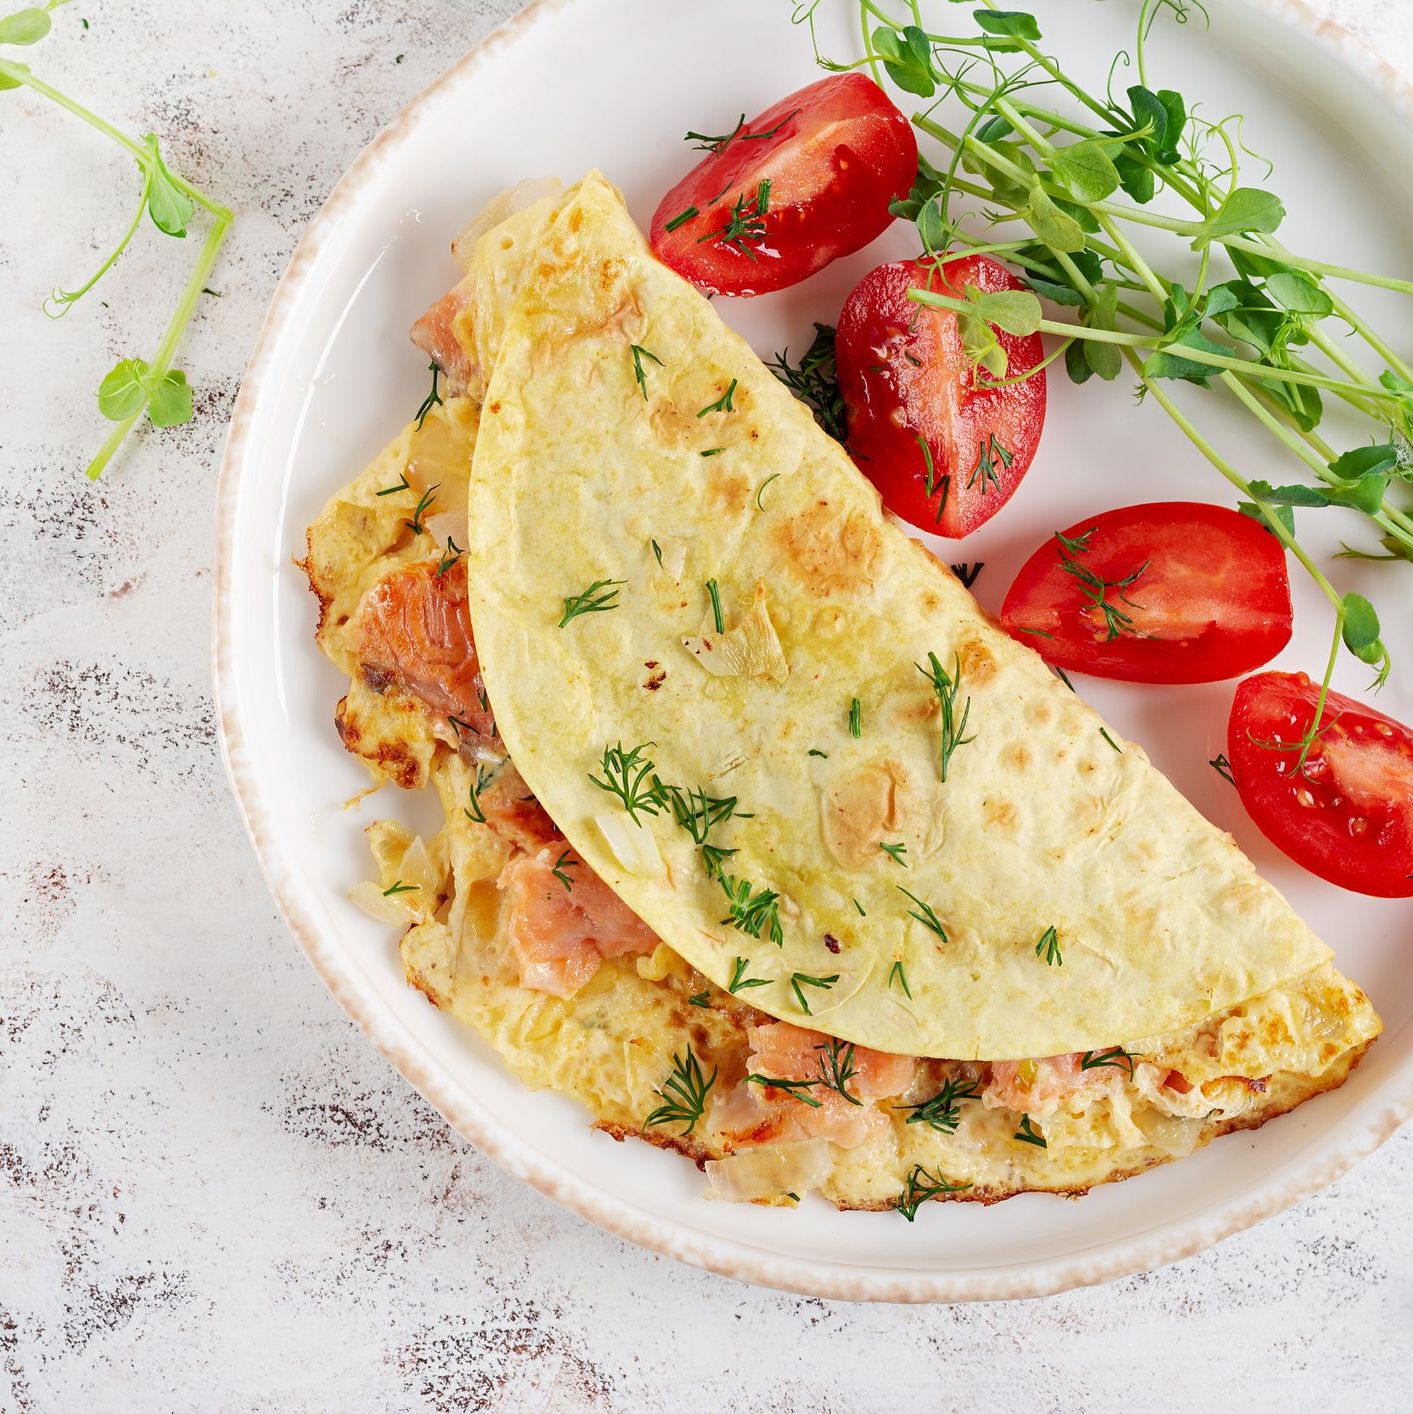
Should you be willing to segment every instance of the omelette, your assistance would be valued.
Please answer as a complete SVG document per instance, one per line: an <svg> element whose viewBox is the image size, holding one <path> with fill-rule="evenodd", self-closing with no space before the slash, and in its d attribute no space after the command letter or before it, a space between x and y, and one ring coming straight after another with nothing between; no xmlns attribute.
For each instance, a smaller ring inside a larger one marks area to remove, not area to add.
<svg viewBox="0 0 1413 1414"><path fill-rule="evenodd" d="M320 606L319 646L350 679L335 725L378 782L435 791L444 823L427 839L388 819L368 827L375 871L350 896L397 930L408 982L485 1038L522 1082L577 1098L604 1132L678 1150L706 1172L709 1196L791 1206L812 1190L840 1208L917 1210L928 1199L994 1201L1025 1190L1074 1194L1186 1154L1227 1131L1254 1127L1343 1082L1382 1028L1372 1006L1283 899L1145 758L987 617L957 580L885 514L871 485L701 295L655 260L612 186L596 173L566 192L536 188L498 203L453 245L466 275L413 329L447 383L363 473L333 497L309 531L305 569Z"/></svg>

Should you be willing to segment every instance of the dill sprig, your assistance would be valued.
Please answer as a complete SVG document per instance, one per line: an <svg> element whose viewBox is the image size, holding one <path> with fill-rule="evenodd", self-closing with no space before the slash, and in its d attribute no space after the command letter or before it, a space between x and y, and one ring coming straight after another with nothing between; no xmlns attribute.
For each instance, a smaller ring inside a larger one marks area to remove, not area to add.
<svg viewBox="0 0 1413 1414"><path fill-rule="evenodd" d="M920 1165L916 1165L907 1177L903 1192L896 1202L896 1208L909 1222L913 1222L921 1206L925 1202L945 1194L962 1191L972 1186L969 1182L953 1183L939 1175L934 1175Z"/></svg>
<svg viewBox="0 0 1413 1414"><path fill-rule="evenodd" d="M906 997L911 1001L912 995L904 966L901 960L895 960L890 969L886 986L891 989L896 978Z"/></svg>
<svg viewBox="0 0 1413 1414"><path fill-rule="evenodd" d="M797 1080L768 1076L752 1072L745 1077L747 1083L782 1091L798 1101L814 1108L820 1108L822 1102L808 1093L814 1087L820 1084L820 1080Z"/></svg>
<svg viewBox="0 0 1413 1414"><path fill-rule="evenodd" d="M950 564L949 567L954 576L968 589L973 586L986 563L979 561L974 563L965 562Z"/></svg>
<svg viewBox="0 0 1413 1414"><path fill-rule="evenodd" d="M749 200L743 192L737 199L724 225L698 237L698 244L713 240L734 248L753 262L757 259L754 248L763 242L766 234L765 217L768 211L772 180L766 177L759 182L754 198Z"/></svg>
<svg viewBox="0 0 1413 1414"><path fill-rule="evenodd" d="M618 607L618 587L628 582L620 580L601 580L594 582L578 594L563 597L564 612L557 626L561 629L578 616L588 613L609 611Z"/></svg>
<svg viewBox="0 0 1413 1414"><path fill-rule="evenodd" d="M620 742L604 749L601 765L602 778L589 773L591 783L617 797L636 824L639 812L655 817L664 804L665 789L655 773L654 763L644 755L651 743L641 743L627 751Z"/></svg>
<svg viewBox="0 0 1413 1414"><path fill-rule="evenodd" d="M423 518L435 500L435 493L439 488L439 483L429 486L422 494L415 508L412 518L404 521L404 525L415 534L422 534L425 529Z"/></svg>
<svg viewBox="0 0 1413 1414"><path fill-rule="evenodd" d="M1087 1051L1082 1055L1080 1065L1082 1071L1104 1067L1112 1067L1126 1070L1131 1079L1134 1072L1134 1056L1121 1047L1115 1046L1106 1050L1098 1051Z"/></svg>
<svg viewBox="0 0 1413 1414"><path fill-rule="evenodd" d="M742 957L735 957L732 974L727 989L730 994L735 995L742 991L763 986L769 985L769 979L761 978L751 978L746 975L749 969L749 961Z"/></svg>
<svg viewBox="0 0 1413 1414"><path fill-rule="evenodd" d="M879 842L879 849L889 856L895 864L905 868L909 867L905 858L907 847L905 842Z"/></svg>
<svg viewBox="0 0 1413 1414"><path fill-rule="evenodd" d="M938 754L939 775L942 782L947 782L951 758L960 747L975 740L974 736L965 736L971 708L971 698L967 696L958 707L958 700L962 690L962 671L959 655L954 651L952 673L949 675L934 652L928 652L928 667L918 664L914 665L931 685L940 708L940 724Z"/></svg>
<svg viewBox="0 0 1413 1414"><path fill-rule="evenodd" d="M1001 469L1008 469L1014 460L1013 455L992 433L985 442L979 443L978 457L967 482L967 488L972 489L980 479L980 491L983 496L994 486L999 490L1000 482L996 463L1000 462Z"/></svg>
<svg viewBox="0 0 1413 1414"><path fill-rule="evenodd" d="M1207 763L1230 784L1235 784L1230 763L1224 752L1215 757Z"/></svg>
<svg viewBox="0 0 1413 1414"><path fill-rule="evenodd" d="M644 400L648 400L648 393L645 369L642 360L646 357L659 366L663 366L663 361L656 355L647 349L637 344L630 344L630 349L635 379L640 389Z"/></svg>
<svg viewBox="0 0 1413 1414"><path fill-rule="evenodd" d="M935 1095L920 1103L892 1107L899 1110L911 1111L906 1120L908 1124L921 1123L936 1131L947 1134L954 1134L960 1122L960 1104L963 1100L980 1098L981 1092L976 1081L948 1077Z"/></svg>
<svg viewBox="0 0 1413 1414"><path fill-rule="evenodd" d="M665 223L664 229L668 232L673 232L681 226L701 214L698 208L694 204L689 206Z"/></svg>
<svg viewBox="0 0 1413 1414"><path fill-rule="evenodd" d="M698 419L714 412L729 412L734 411L734 395L738 385L738 379L732 378L720 398L699 410L696 415Z"/></svg>
<svg viewBox="0 0 1413 1414"><path fill-rule="evenodd" d="M383 897L392 897L407 892L418 890L418 886L404 883L399 879L392 884L388 889L383 890Z"/></svg>
<svg viewBox="0 0 1413 1414"><path fill-rule="evenodd" d="M835 440L842 443L847 439L846 408L838 382L835 352L836 331L832 326L816 322L814 340L796 365L790 365L788 347L766 364L795 396L811 408L820 427Z"/></svg>
<svg viewBox="0 0 1413 1414"><path fill-rule="evenodd" d="M410 484L404 472L398 484L378 490L375 494L379 497L383 497L387 496L411 489Z"/></svg>
<svg viewBox="0 0 1413 1414"><path fill-rule="evenodd" d="M711 578L706 581L705 586L709 599L713 622L716 633L720 634L724 633L724 624L718 584L716 578Z"/></svg>
<svg viewBox="0 0 1413 1414"><path fill-rule="evenodd" d="M1150 560L1145 560L1128 575L1108 580L1091 570L1076 555L1069 554L1062 543L1059 553L1062 570L1077 580L1088 600L1088 607L1099 611L1103 616L1105 627L1105 641L1112 641L1124 634L1140 636L1134 625L1133 617L1120 603L1130 608L1142 608L1124 592L1133 586L1149 568ZM1116 589L1119 603L1110 600L1107 593ZM1063 541L1065 537L1057 535L1057 540Z"/></svg>
<svg viewBox="0 0 1413 1414"><path fill-rule="evenodd" d="M1036 1130L1028 1114L1023 1114L1018 1131L1013 1135L1013 1139L1042 1148L1048 1148L1047 1142L1043 1135Z"/></svg>
<svg viewBox="0 0 1413 1414"><path fill-rule="evenodd" d="M683 1136L691 1132L704 1113L707 1096L715 1082L718 1072L715 1067L708 1078L690 1044L681 1057L674 1054L672 1071L667 1081L654 1092L664 1101L648 1115L645 1122L646 1126L681 1123L683 1127L678 1133Z"/></svg>
<svg viewBox="0 0 1413 1414"><path fill-rule="evenodd" d="M723 925L729 924L752 938L760 939L763 931L769 940L779 946L783 946L783 931L778 916L779 894L764 887L757 890L744 878L736 879L724 872L718 865L714 875L728 899L728 916L720 920Z"/></svg>
<svg viewBox="0 0 1413 1414"><path fill-rule="evenodd" d="M800 111L796 108L769 129L756 133L747 132L745 113L741 114L735 127L730 133L721 135L708 135L692 131L686 134L684 140L693 144L696 150L706 151L714 155L720 155L734 142L766 139L772 137Z"/></svg>
<svg viewBox="0 0 1413 1414"><path fill-rule="evenodd" d="M1048 966L1063 966L1063 960L1056 927L1052 925L1046 928L1035 945L1035 955L1043 959Z"/></svg>
<svg viewBox="0 0 1413 1414"><path fill-rule="evenodd" d="M580 861L570 857L571 852L567 849L560 853L551 871L553 876L559 881L566 892L572 892L574 881L568 871L579 867Z"/></svg>
<svg viewBox="0 0 1413 1414"><path fill-rule="evenodd" d="M462 809L465 817L475 823L486 824L486 818L480 797L481 793L492 778L493 773L484 766L478 766L475 781L468 784L468 806Z"/></svg>
<svg viewBox="0 0 1413 1414"><path fill-rule="evenodd" d="M851 736L857 739L862 737L862 713L861 700L856 697L851 700L848 715L848 729Z"/></svg>
<svg viewBox="0 0 1413 1414"><path fill-rule="evenodd" d="M826 977L819 977L797 972L791 975L790 984L799 1006L806 1015L813 1015L802 987L806 986L817 989L828 990L839 981L839 974L832 974Z"/></svg>
<svg viewBox="0 0 1413 1414"><path fill-rule="evenodd" d="M460 547L456 546L453 538L448 534L446 547L441 556L436 573L437 578L442 577L460 558L464 552Z"/></svg>
<svg viewBox="0 0 1413 1414"><path fill-rule="evenodd" d="M428 366L432 376L432 384L431 389L420 405L415 415L415 428L420 431L426 418L433 407L443 405L444 400L439 391L439 379L441 371L438 365L433 361Z"/></svg>
<svg viewBox="0 0 1413 1414"><path fill-rule="evenodd" d="M838 1038L831 1038L824 1043L814 1048L818 1055L819 1083L841 1095L849 1104L862 1107L863 1101L848 1091L848 1082L856 1077L858 1070L854 1043L842 1041Z"/></svg>
<svg viewBox="0 0 1413 1414"><path fill-rule="evenodd" d="M894 886L917 906L909 911L909 916L917 920L935 934L944 944L949 941L948 936L933 908L901 885Z"/></svg>
<svg viewBox="0 0 1413 1414"><path fill-rule="evenodd" d="M735 848L727 848L714 845L710 843L705 843L700 847L705 868L708 878L724 879L723 867L726 860L739 851Z"/></svg>
<svg viewBox="0 0 1413 1414"><path fill-rule="evenodd" d="M698 845L705 845L712 828L734 817L745 819L752 818L752 813L738 810L738 797L715 797L708 795L701 786L684 791L681 787L658 783L678 826L687 831ZM726 855L736 851L723 851Z"/></svg>

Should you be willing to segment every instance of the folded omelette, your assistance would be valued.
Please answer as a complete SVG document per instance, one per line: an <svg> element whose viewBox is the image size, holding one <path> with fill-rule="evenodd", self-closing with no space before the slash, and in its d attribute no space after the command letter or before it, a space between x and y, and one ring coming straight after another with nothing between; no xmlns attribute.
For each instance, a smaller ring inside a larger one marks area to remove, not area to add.
<svg viewBox="0 0 1413 1414"><path fill-rule="evenodd" d="M1232 843L1030 651L1001 632L952 575L884 513L872 486L701 295L656 261L611 185L594 173L570 191L504 205L456 243L466 276L414 329L455 393L429 406L311 526L306 571L321 604L319 643L351 680L336 717L344 743L384 781L437 791L445 823L428 841L387 820L369 829L379 876L354 890L367 910L398 925L408 980L487 1039L522 1080L579 1098L604 1130L677 1149L705 1167L715 1195L786 1204L815 1189L840 1207L915 1209L926 1198L996 1199L1029 1189L1074 1193L1183 1154L1229 1129L1253 1127L1342 1082L1381 1028L1367 998L1332 967L1329 951Z"/></svg>

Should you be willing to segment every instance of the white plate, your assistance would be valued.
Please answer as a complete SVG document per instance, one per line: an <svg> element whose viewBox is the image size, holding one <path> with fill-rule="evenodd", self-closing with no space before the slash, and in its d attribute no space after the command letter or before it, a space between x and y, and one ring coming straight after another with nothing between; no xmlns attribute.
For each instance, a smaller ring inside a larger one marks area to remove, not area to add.
<svg viewBox="0 0 1413 1414"><path fill-rule="evenodd" d="M1030 1194L997 1207L933 1206L912 1226L892 1214L839 1214L815 1199L794 1213L702 1201L701 1176L679 1158L591 1132L582 1109L555 1095L527 1093L473 1034L437 1012L404 983L392 938L343 899L368 868L361 827L378 813L415 813L418 803L389 790L352 812L341 805L366 779L335 737L331 711L344 685L312 645L313 603L291 562L324 498L359 471L416 407L425 387L425 361L405 340L408 323L456 278L447 242L487 197L524 176L554 173L571 180L596 164L623 188L640 222L690 159L677 135L736 120L819 75L787 0L666 6L651 0L542 0L462 60L394 122L353 165L305 236L277 292L235 410L221 480L216 654L223 738L235 790L276 901L321 976L388 1059L472 1142L553 1198L623 1236L715 1271L820 1295L901 1300L971 1299L1045 1293L1156 1265L1193 1252L1296 1201L1376 1146L1413 1107L1413 903L1361 899L1305 876L1264 842L1207 762L1221 747L1231 685L1158 690L1081 680L1079 689L1136 740L1214 822L1233 831L1261 868L1336 947L1339 964L1371 993L1389 1028L1348 1086L1251 1135L1235 1135L1184 1161L1072 1202ZM1212 35L1162 22L1151 52L1162 83L1203 99L1209 116L1244 110L1246 142L1276 162L1275 186L1291 210L1281 236L1297 249L1362 268L1406 274L1411 193L1387 174L1413 171L1413 135L1394 111L1399 84L1347 38L1315 30L1294 6L1216 0ZM1023 555L1051 531L1097 509L1147 498L1231 498L1156 407L1134 409L1128 386L1074 388L1057 376L1040 459L1006 512L948 556L988 562L976 592L994 610ZM804 346L813 318L833 322L846 289L874 262L913 251L904 229L783 295L716 306L761 351ZM1101 86L1092 62L1128 43L1136 4L1051 0L1036 7L1052 49ZM1341 582L1373 594L1399 639L1398 667L1379 705L1413 720L1412 598L1407 567L1339 565ZM1187 395L1251 475L1288 476L1271 446L1208 392ZM1318 671L1329 640L1323 604L1297 580L1297 636L1276 666ZM1303 512L1302 534L1323 548L1363 529L1336 512ZM819 31L826 54L852 56L855 30L827 0ZM1409 349L1413 344L1398 308L1354 292ZM1343 665L1337 684L1361 693L1368 673ZM939 5L945 19L965 28L968 12Z"/></svg>

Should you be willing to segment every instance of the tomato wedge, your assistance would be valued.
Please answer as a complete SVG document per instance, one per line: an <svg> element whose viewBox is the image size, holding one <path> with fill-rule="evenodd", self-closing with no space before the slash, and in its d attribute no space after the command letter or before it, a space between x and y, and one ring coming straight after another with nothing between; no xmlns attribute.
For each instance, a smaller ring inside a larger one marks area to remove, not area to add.
<svg viewBox="0 0 1413 1414"><path fill-rule="evenodd" d="M969 285L987 293L1025 288L1004 266L986 256L963 256L941 261L903 261L882 265L868 274L849 295L837 324L836 357L840 388L847 410L850 450L891 511L918 527L956 539L979 527L1006 503L1029 468L1041 435L1046 405L1045 372L1001 387L979 387L951 312L924 307L908 297L909 289L921 287L960 297ZM1039 365L1043 355L1040 336L1017 337L997 331L1013 379Z"/></svg>
<svg viewBox="0 0 1413 1414"><path fill-rule="evenodd" d="M1319 688L1304 674L1267 672L1245 680L1237 689L1229 722L1227 754L1242 804L1265 836L1296 862L1322 878L1356 892L1381 897L1413 897L1413 728L1332 690L1326 697L1320 729L1302 767L1299 762L1300 746L1315 717Z"/></svg>
<svg viewBox="0 0 1413 1414"><path fill-rule="evenodd" d="M651 222L650 242L660 260L704 291L742 297L788 288L876 238L892 220L889 203L908 194L917 172L917 145L910 123L872 80L857 72L826 78L788 95L749 122L741 121L732 132L700 138L709 154L664 196Z"/></svg>
<svg viewBox="0 0 1413 1414"><path fill-rule="evenodd" d="M1111 510L1075 523L1039 547L1021 568L1004 601L1001 617L1006 630L1054 665L1103 677L1150 683L1195 683L1221 680L1248 672L1268 661L1290 640L1293 612L1282 543L1252 519L1228 508L1201 503L1161 502Z"/></svg>

